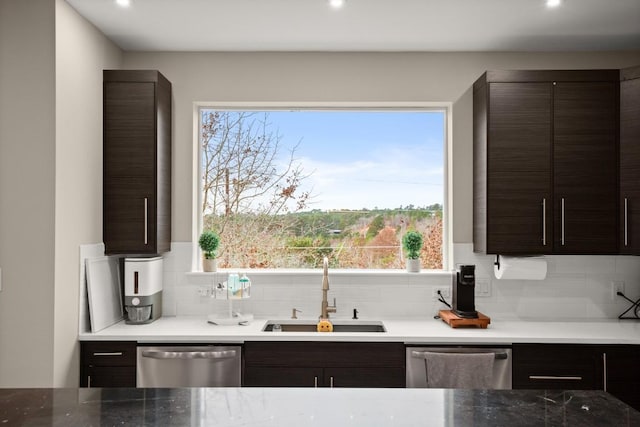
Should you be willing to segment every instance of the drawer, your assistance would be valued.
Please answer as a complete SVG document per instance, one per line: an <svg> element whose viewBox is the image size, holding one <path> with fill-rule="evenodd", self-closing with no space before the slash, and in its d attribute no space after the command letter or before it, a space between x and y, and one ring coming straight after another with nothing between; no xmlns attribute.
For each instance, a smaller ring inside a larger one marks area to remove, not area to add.
<svg viewBox="0 0 640 427"><path fill-rule="evenodd" d="M513 345L513 389L602 389L603 373L603 366L601 354L594 346L586 345L562 345L530 344Z"/></svg>
<svg viewBox="0 0 640 427"><path fill-rule="evenodd" d="M123 342L94 341L90 342L81 342L82 364L92 366L136 366L136 342Z"/></svg>
<svg viewBox="0 0 640 427"><path fill-rule="evenodd" d="M400 367L404 370L405 364L404 343L376 343L366 342L362 343L310 342L247 342L244 347L245 365L262 366L308 367L312 366L329 367Z"/></svg>

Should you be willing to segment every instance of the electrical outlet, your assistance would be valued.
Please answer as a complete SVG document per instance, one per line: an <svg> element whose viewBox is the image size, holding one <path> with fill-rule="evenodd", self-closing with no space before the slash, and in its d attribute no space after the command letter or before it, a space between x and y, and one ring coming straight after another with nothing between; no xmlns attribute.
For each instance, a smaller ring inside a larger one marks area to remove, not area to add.
<svg viewBox="0 0 640 427"><path fill-rule="evenodd" d="M475 287L475 297L491 297L491 280L487 278L476 278Z"/></svg>
<svg viewBox="0 0 640 427"><path fill-rule="evenodd" d="M439 290L445 299L450 297L450 288L448 287L436 287L432 289L432 299L437 301L439 297L438 292Z"/></svg>
<svg viewBox="0 0 640 427"><path fill-rule="evenodd" d="M610 284L610 288L611 294L610 296L611 300L616 300L617 297L618 299L617 292L619 292L624 293L625 283L624 281L612 281Z"/></svg>

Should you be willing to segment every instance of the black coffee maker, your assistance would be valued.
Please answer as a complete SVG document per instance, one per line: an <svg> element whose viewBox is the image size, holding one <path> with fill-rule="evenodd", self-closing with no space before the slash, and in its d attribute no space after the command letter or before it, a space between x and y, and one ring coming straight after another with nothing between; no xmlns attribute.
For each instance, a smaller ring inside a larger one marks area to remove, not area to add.
<svg viewBox="0 0 640 427"><path fill-rule="evenodd" d="M475 265L461 265L457 267L454 283L452 287L452 312L461 318L478 318L478 314L475 308Z"/></svg>

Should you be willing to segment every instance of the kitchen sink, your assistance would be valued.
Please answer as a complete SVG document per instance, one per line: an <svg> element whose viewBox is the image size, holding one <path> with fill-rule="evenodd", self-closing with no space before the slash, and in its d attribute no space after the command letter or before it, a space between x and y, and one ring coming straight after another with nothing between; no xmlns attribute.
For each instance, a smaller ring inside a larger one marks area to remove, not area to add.
<svg viewBox="0 0 640 427"><path fill-rule="evenodd" d="M317 332L317 320L287 320L270 320L266 322L262 330L264 332ZM369 333L374 332L379 333L386 332L386 329L381 321L368 321L332 320L333 328L333 333L339 332L356 333Z"/></svg>

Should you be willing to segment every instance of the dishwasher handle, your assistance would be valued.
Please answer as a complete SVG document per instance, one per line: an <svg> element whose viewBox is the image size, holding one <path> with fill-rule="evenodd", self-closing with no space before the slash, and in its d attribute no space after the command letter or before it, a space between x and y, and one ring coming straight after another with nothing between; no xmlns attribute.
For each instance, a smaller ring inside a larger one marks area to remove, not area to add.
<svg viewBox="0 0 640 427"><path fill-rule="evenodd" d="M157 359L228 359L237 357L237 350L225 350L219 351L215 350L211 351L175 351L153 350L142 350L142 357Z"/></svg>

